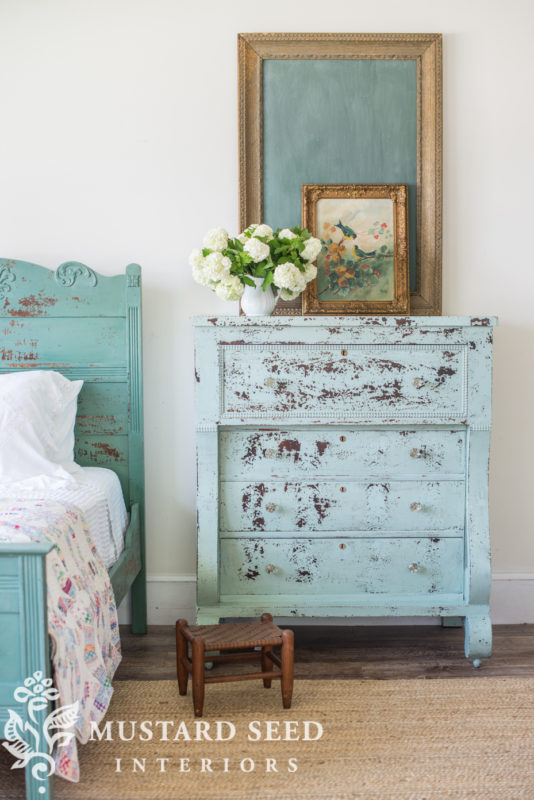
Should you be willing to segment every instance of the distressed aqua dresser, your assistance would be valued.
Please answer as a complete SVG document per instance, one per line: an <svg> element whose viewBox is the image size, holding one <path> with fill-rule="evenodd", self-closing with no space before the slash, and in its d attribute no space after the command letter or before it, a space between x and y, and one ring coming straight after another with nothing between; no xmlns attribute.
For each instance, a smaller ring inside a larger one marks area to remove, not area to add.
<svg viewBox="0 0 534 800"><path fill-rule="evenodd" d="M440 317L251 317L194 318L196 349L195 373L198 462L198 623L213 623L224 617L255 617L268 608L274 615L304 617L441 616L445 624L465 624L465 652L476 664L491 653L489 528L488 523L488 465L491 413L492 318Z"/></svg>

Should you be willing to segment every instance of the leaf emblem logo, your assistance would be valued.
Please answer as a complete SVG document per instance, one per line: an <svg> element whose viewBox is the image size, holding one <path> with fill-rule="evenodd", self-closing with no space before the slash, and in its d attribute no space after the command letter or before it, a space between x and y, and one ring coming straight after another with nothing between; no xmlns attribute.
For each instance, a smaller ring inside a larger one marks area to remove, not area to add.
<svg viewBox="0 0 534 800"><path fill-rule="evenodd" d="M18 703L26 704L27 712L24 719L17 711L9 708L9 717L4 727L4 740L3 745L15 759L11 769L24 768L33 760L32 775L38 780L44 780L54 773L55 767L53 752L56 747L62 747L69 743L76 733L72 729L79 717L79 703L57 707L43 719L38 717L38 712L44 711L50 703L59 698L59 693L50 678L44 677L42 671L35 671L31 677L26 678L23 685L16 688L13 696ZM38 790L42 795L46 791L43 785Z"/></svg>

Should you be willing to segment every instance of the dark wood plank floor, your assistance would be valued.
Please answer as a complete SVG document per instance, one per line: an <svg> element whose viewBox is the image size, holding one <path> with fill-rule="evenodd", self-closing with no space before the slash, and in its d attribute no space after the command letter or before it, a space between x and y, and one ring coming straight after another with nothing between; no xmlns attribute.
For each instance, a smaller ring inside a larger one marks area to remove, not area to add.
<svg viewBox="0 0 534 800"><path fill-rule="evenodd" d="M493 628L494 641L493 656L482 661L481 667L477 669L465 658L463 650L463 629L432 626L295 626L295 677L303 679L324 679L347 678L387 679L477 677L511 676L520 677L534 677L534 625L498 625ZM116 680L154 680L175 679L175 653L174 626L151 626L146 636L133 636L125 625L121 630L123 660L116 674ZM237 665L232 665L232 670L249 671L251 664ZM227 665L217 665L214 669L229 670Z"/></svg>

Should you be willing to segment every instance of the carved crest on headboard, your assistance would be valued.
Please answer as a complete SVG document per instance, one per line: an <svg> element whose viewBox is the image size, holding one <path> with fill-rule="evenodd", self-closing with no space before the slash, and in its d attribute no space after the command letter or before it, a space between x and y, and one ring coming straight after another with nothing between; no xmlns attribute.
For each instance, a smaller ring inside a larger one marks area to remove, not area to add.
<svg viewBox="0 0 534 800"><path fill-rule="evenodd" d="M55 280L61 285L67 287L71 287L78 279L86 285L94 287L97 283L97 277L94 271L82 263L74 261L69 261L61 264L55 271Z"/></svg>
<svg viewBox="0 0 534 800"><path fill-rule="evenodd" d="M6 266L2 266L0 269L0 299L3 299L11 289L11 283L15 281L16 277L14 273Z"/></svg>

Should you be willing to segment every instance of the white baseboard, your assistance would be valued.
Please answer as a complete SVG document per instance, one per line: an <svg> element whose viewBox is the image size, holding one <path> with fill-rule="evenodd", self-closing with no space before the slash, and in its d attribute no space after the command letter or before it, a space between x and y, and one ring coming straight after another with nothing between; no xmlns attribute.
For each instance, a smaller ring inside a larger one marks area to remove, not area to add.
<svg viewBox="0 0 534 800"><path fill-rule="evenodd" d="M149 575L147 579L148 621L149 625L172 625L181 616L189 621L194 621L196 582L196 575ZM534 573L513 573L495 572L492 577L491 608L493 624L511 624L534 623ZM421 625L439 624L439 619L432 619L417 617L395 617L391 618L356 618L348 624L362 625L413 624ZM126 625L130 620L129 598L125 598L119 610L119 622ZM314 619L315 624L347 624L347 620L342 618ZM290 619L291 624L307 624L307 620Z"/></svg>

